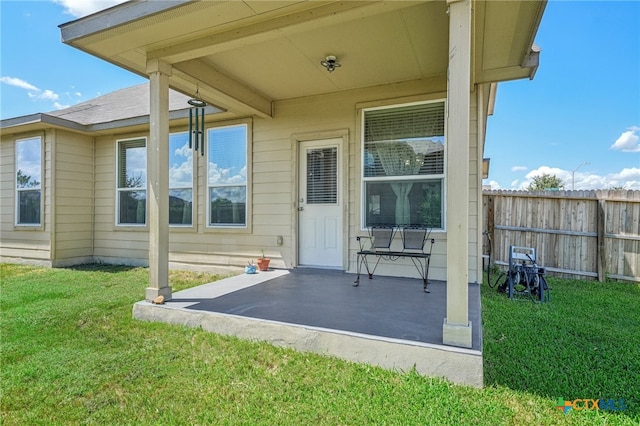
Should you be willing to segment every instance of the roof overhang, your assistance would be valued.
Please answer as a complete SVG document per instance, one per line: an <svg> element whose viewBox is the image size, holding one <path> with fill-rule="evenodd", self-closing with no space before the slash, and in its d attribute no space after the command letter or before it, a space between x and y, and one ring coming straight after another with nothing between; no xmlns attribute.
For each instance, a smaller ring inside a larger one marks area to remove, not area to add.
<svg viewBox="0 0 640 426"><path fill-rule="evenodd" d="M149 128L150 119L149 115L131 117L105 122L90 124L82 124L46 113L38 113L29 115L6 119L0 121L0 133L7 135L32 131L52 129L70 130L79 133L88 135L115 134L125 132L143 131ZM189 109L183 109L169 112L169 119L172 125L187 125L189 114ZM214 114L219 110L207 106L209 113Z"/></svg>
<svg viewBox="0 0 640 426"><path fill-rule="evenodd" d="M275 101L430 78L446 78L448 63L448 30L447 1L279 1L267 2L256 0L212 2L204 1L173 0L169 1L131 1L60 26L63 42L142 76L148 76L149 61L161 61L173 66L169 82L171 88L192 96L197 88L202 99L235 116L272 117ZM532 44L547 1L473 1L472 83L489 83L522 78L532 78L537 68L539 51ZM336 55L343 66L330 74L319 63L329 54Z"/></svg>
<svg viewBox="0 0 640 426"><path fill-rule="evenodd" d="M498 82L526 78L533 79L539 65L540 48L533 42L541 21L547 1L475 1L474 6L474 12L473 17L475 30L474 35L474 82L478 84Z"/></svg>

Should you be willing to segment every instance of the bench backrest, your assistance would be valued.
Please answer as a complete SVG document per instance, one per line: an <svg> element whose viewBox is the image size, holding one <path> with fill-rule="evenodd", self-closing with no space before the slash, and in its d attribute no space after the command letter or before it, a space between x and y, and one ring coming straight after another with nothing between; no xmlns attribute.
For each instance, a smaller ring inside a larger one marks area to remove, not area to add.
<svg viewBox="0 0 640 426"><path fill-rule="evenodd" d="M393 226L385 225L374 225L370 227L371 244L373 249L384 249L389 250L395 233L395 229Z"/></svg>
<svg viewBox="0 0 640 426"><path fill-rule="evenodd" d="M431 229L420 225L410 225L399 228L392 225L372 225L369 229L370 248L367 250L382 251L387 251L391 252L391 247L396 232L400 232L402 240L402 252L415 253L430 254L431 250L428 252L425 251L425 247L430 235ZM432 247L434 243L433 238L430 241ZM361 243L361 250L365 249L364 245ZM357 241L361 241L360 236Z"/></svg>
<svg viewBox="0 0 640 426"><path fill-rule="evenodd" d="M403 246L403 250L418 251L424 252L424 247L430 233L430 230L424 227L420 226L404 226L401 231Z"/></svg>

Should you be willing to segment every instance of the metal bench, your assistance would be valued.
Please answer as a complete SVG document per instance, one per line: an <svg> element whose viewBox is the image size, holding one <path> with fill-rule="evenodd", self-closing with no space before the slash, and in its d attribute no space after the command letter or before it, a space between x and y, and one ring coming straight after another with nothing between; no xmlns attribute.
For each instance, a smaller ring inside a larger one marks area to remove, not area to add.
<svg viewBox="0 0 640 426"><path fill-rule="evenodd" d="M381 259L393 261L403 258L410 258L422 278L424 291L428 293L428 272L432 248L435 240L429 239L430 229L423 226L413 225L398 227L387 225L374 225L369 228L369 235L356 237L359 244L359 249L357 253L357 276L353 285L358 286L360 282L360 277L363 264L371 280ZM390 248L397 232L401 233L402 251L395 251ZM376 256L375 264L370 266L368 256ZM428 252L424 250L429 240Z"/></svg>

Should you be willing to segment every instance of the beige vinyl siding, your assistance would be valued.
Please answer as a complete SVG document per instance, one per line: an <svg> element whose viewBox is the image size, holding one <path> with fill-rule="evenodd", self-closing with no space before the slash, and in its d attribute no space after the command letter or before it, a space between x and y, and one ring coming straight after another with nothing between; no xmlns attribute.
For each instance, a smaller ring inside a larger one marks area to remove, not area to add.
<svg viewBox="0 0 640 426"><path fill-rule="evenodd" d="M15 199L15 138L2 135L0 150L0 235L4 236L9 232L13 231L14 223ZM0 247L4 247L4 237L0 242Z"/></svg>
<svg viewBox="0 0 640 426"><path fill-rule="evenodd" d="M87 262L92 260L93 250L93 176L94 172L93 155L93 137L80 135L60 130L56 131L55 160L55 241L54 266Z"/></svg>
<svg viewBox="0 0 640 426"><path fill-rule="evenodd" d="M376 104L409 102L445 97L446 80L443 78L400 84L373 89L366 89L276 102L274 119L254 119L250 122L249 185L250 199L248 229L224 229L207 227L206 157L198 156L194 197L196 204L193 228L170 228L169 259L172 264L188 264L194 266L229 265L241 266L258 257L263 249L276 267L295 267L296 242L295 233L297 216L294 203L297 186L297 159L292 152L295 135L326 137L335 137L336 132L348 132L348 175L343 190L348 191L348 213L344 229L348 230L344 243L347 248L344 261L345 268L354 271L355 236L360 234L360 145L356 105L365 102ZM148 227L132 229L115 225L115 145L117 139L146 136L144 133L121 136L98 137L96 141L95 188L95 229L94 254L96 258L121 263L146 264L148 257ZM433 250L438 253L432 271L442 278L444 273L444 232L433 236L440 241ZM413 277L413 265L399 262L389 265L389 272ZM238 124L237 121L207 122L207 128L222 125ZM277 236L283 236L283 245L277 245ZM183 131L185 128L171 128L171 132Z"/></svg>
<svg viewBox="0 0 640 426"><path fill-rule="evenodd" d="M325 132L347 130L349 135L347 166L346 187L341 189L348 191L348 214L344 228L346 232L344 244L348 248L343 262L346 269L355 272L356 236L361 234L360 177L361 149L358 108L404 103L445 97L446 82L443 78L393 85L372 89L349 91L322 96L284 101L276 104L274 120L255 121L254 150L256 157L254 161L254 183L269 179L269 193L263 194L264 186L254 187L254 234L260 234L268 241L275 241L276 233L268 226L262 228L257 225L272 216L277 214L291 221L291 230L284 234L284 243L281 252L289 257L284 259L293 263L297 242L293 233L297 216L293 204L297 173L291 152L291 134L306 137ZM416 272L409 259L390 262L380 266L379 272L384 275L414 276ZM441 253L434 262L432 272L443 278L445 246L437 243L433 251ZM270 163L261 164L257 157L264 157L268 151ZM274 210L274 198L288 194L288 200L279 198ZM446 236L443 232L433 235L439 242ZM280 172L273 174L273 164L278 164ZM264 176L259 173L264 169Z"/></svg>
<svg viewBox="0 0 640 426"><path fill-rule="evenodd" d="M52 139L51 132L38 131L21 134L2 135L0 153L1 160L0 187L1 202L0 207L0 260L51 266L51 241L50 237L51 207L50 203L51 195L51 153ZM40 136L43 149L41 200L43 206L40 226L15 226L16 203L15 160L15 142L19 139L31 138Z"/></svg>
<svg viewBox="0 0 640 426"><path fill-rule="evenodd" d="M344 268L355 273L356 236L364 234L361 225L361 168L360 109L373 107L446 98L445 77L386 86L276 102L274 119L251 119L215 122L207 121L207 128L242 123L249 123L248 188L250 194L246 229L211 228L207 226L207 157L197 156L194 192L194 222L192 227L170 227L169 257L172 267L205 268L215 266L242 266L265 251L275 267L296 267L297 243L296 239L297 140L333 138L346 136L344 148L347 174L342 191L346 191L348 201L344 227ZM90 137L58 131L56 143L55 261L61 264L88 257L94 260L120 264L148 265L148 227L116 226L116 140L149 136L146 132ZM478 219L480 181L478 175L479 157L476 97L472 95L470 147L470 220L469 231L470 281L478 279L479 254ZM3 250L9 244L15 256L29 255L50 259L47 232L21 232L18 237L2 238ZM3 138L2 183L3 204L1 209L2 229L9 228L13 235L13 175L4 165L13 159L12 143ZM436 239L429 277L436 279L446 279L446 231L431 234ZM384 262L378 270L379 274L415 277L417 273L409 258L393 262ZM45 224L49 219L51 198L48 187L51 177L49 167L45 174ZM45 151L46 165L51 163L48 142ZM10 206L4 204L5 194L9 194ZM174 127L171 132L185 131L184 127ZM282 245L277 244L277 236L282 236Z"/></svg>
<svg viewBox="0 0 640 426"><path fill-rule="evenodd" d="M146 133L131 134L114 136L101 136L96 138L95 145L95 200L93 255L95 260L117 264L148 265L148 226L133 227L123 226L116 226L116 146L117 140L148 137Z"/></svg>

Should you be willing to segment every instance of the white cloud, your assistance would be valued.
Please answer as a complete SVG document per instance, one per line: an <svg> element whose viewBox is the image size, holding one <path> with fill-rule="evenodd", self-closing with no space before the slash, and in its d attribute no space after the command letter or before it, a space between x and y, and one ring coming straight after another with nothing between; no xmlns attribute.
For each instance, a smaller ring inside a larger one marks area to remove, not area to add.
<svg viewBox="0 0 640 426"><path fill-rule="evenodd" d="M246 166L243 167L235 173L232 170L232 168L219 168L218 164L211 162L209 164L209 183L212 184L230 184L237 183L242 184L246 183L246 173L247 171Z"/></svg>
<svg viewBox="0 0 640 426"><path fill-rule="evenodd" d="M62 104L58 102L54 102L54 104L53 105L56 110L66 109L67 108L71 106L69 105Z"/></svg>
<svg viewBox="0 0 640 426"><path fill-rule="evenodd" d="M59 95L51 90L49 90L47 89L42 92L40 96L42 99L46 99L55 101L59 99Z"/></svg>
<svg viewBox="0 0 640 426"><path fill-rule="evenodd" d="M512 172L515 172L528 170L528 167L524 166L513 166L511 169Z"/></svg>
<svg viewBox="0 0 640 426"><path fill-rule="evenodd" d="M66 13L78 18L82 17L113 6L125 1L127 0L53 0L53 2L64 7Z"/></svg>
<svg viewBox="0 0 640 426"><path fill-rule="evenodd" d="M48 89L43 91L42 90L38 90L34 92L30 92L29 91L28 96L33 99L42 99L46 100L57 101L60 97L59 95L51 90Z"/></svg>
<svg viewBox="0 0 640 426"><path fill-rule="evenodd" d="M193 150L189 148L187 142L182 146L174 150L173 155L170 159L169 180L171 187L191 187L193 184Z"/></svg>
<svg viewBox="0 0 640 426"><path fill-rule="evenodd" d="M183 157L187 159L191 160L193 156L193 152L192 148L189 148L188 143L186 143L180 147L176 149L175 148L174 154L177 156Z"/></svg>
<svg viewBox="0 0 640 426"><path fill-rule="evenodd" d="M621 135L614 143L609 149L624 151L622 152L640 152L640 127L634 126L625 131Z"/></svg>
<svg viewBox="0 0 640 426"><path fill-rule="evenodd" d="M486 185L490 186L492 190L498 190L502 189L501 185L497 181L493 180L490 180Z"/></svg>
<svg viewBox="0 0 640 426"><path fill-rule="evenodd" d="M32 91L41 91L37 87L19 78L4 76L0 77L0 82L13 86Z"/></svg>
<svg viewBox="0 0 640 426"><path fill-rule="evenodd" d="M35 138L33 139L23 140L16 143L17 164L22 173L36 181L41 182L41 159L40 140Z"/></svg>
<svg viewBox="0 0 640 426"><path fill-rule="evenodd" d="M54 108L60 109L68 107L57 102L60 98L59 94L49 89L43 90L24 80L14 77L4 76L0 78L0 82L16 87L27 90L27 94L30 99L37 100L42 100L53 101Z"/></svg>
<svg viewBox="0 0 640 426"><path fill-rule="evenodd" d="M579 181L576 175L576 189L608 189L614 187L621 187L625 189L640 190L640 168L625 168L618 172L607 174L606 176L594 175L589 176L583 180Z"/></svg>
<svg viewBox="0 0 640 426"><path fill-rule="evenodd" d="M614 187L621 187L625 189L640 190L640 167L636 168L625 168L618 172L600 175L581 169L574 174L574 186L575 190L584 190L607 189ZM511 184L511 189L518 190L526 190L535 177L544 174L554 175L561 179L564 183L566 190L572 190L572 172L557 168L553 168L546 166L542 166L528 173L525 181L514 180Z"/></svg>
<svg viewBox="0 0 640 426"><path fill-rule="evenodd" d="M616 175L623 179L640 179L640 168L625 168L620 172L616 174Z"/></svg>
<svg viewBox="0 0 640 426"><path fill-rule="evenodd" d="M534 178L540 176L544 174L557 176L565 185L565 189L571 189L571 172L566 171L558 168L554 168L546 166L542 166L538 168L527 173L525 177L526 179L523 181L516 180L511 183L511 189L520 190L526 190L533 181ZM576 174L576 178L579 176Z"/></svg>
<svg viewBox="0 0 640 426"><path fill-rule="evenodd" d="M571 178L571 172L566 171L562 169L545 166L542 166L537 169L530 171L525 177L531 181L534 177L540 176L544 174L550 175L554 175L564 181Z"/></svg>

